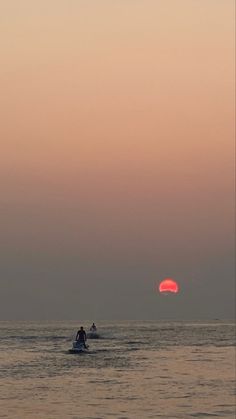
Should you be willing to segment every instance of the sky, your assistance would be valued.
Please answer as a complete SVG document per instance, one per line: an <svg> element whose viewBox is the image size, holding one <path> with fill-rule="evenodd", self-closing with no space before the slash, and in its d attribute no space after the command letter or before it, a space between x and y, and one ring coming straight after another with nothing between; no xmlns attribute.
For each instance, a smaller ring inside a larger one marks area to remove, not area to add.
<svg viewBox="0 0 236 419"><path fill-rule="evenodd" d="M26 0L0 1L0 52L1 56L0 139L0 320L23 320L72 319L110 320L209 319L234 317L234 82L234 0ZM160 295L155 288L164 277L171 277L179 283L180 293L168 296Z"/></svg>

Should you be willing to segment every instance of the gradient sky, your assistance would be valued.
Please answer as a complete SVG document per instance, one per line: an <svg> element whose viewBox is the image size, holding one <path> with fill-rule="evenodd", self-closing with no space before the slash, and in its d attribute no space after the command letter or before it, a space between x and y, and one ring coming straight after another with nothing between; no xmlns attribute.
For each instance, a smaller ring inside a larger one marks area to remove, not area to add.
<svg viewBox="0 0 236 419"><path fill-rule="evenodd" d="M0 242L0 319L164 319L229 318L234 316L234 26L234 0L16 0L0 1L0 52L1 56L0 135L1 146L0 161ZM179 281L181 293L170 298L158 295L155 291L156 284L168 275Z"/></svg>

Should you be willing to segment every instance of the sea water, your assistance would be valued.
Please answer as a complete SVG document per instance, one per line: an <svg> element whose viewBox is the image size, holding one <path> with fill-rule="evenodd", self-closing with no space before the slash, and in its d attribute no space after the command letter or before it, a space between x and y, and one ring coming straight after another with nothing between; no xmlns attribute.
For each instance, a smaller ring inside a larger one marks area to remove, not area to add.
<svg viewBox="0 0 236 419"><path fill-rule="evenodd" d="M0 322L0 418L22 419L61 418L85 419L180 418L206 418L210 417L235 418L235 334L234 323L230 321L192 322L173 322L167 321L153 322L99 322L97 326L101 338L88 341L90 352L81 354L69 354L69 350L78 327L83 325L87 331L92 322Z"/></svg>

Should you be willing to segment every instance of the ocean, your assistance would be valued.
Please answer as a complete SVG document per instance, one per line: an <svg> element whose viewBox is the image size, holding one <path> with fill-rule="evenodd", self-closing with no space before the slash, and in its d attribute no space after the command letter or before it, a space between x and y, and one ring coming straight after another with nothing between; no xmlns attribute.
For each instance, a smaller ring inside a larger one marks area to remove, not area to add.
<svg viewBox="0 0 236 419"><path fill-rule="evenodd" d="M222 418L235 418L235 326L233 321L209 321L182 322L172 321L149 321L97 322L101 339L89 339L89 353L77 354L69 353L75 333L82 324L87 331L91 323L87 321L35 322L0 322L0 418L21 419L68 419L98 419L199 418L217 417Z"/></svg>

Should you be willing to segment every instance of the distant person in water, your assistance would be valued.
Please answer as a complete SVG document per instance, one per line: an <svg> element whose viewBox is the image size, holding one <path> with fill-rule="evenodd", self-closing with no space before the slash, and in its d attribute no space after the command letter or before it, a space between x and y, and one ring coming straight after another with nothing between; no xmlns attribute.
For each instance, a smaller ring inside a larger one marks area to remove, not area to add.
<svg viewBox="0 0 236 419"><path fill-rule="evenodd" d="M96 331L97 329L96 325L95 324L94 322L90 328L90 331Z"/></svg>
<svg viewBox="0 0 236 419"><path fill-rule="evenodd" d="M82 326L81 326L76 335L76 341L79 342L83 343L85 348L87 348L86 343L85 343L87 338L86 333Z"/></svg>

